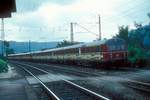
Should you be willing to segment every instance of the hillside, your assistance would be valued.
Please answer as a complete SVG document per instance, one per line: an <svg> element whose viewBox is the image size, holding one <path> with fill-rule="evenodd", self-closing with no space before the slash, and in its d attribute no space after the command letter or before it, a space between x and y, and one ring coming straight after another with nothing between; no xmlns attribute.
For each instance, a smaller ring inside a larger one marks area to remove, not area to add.
<svg viewBox="0 0 150 100"><path fill-rule="evenodd" d="M45 49L52 48L57 47L55 46L59 43L57 42L32 42L30 43L31 49L31 51L35 51ZM29 42L22 42L10 41L9 44L10 44L10 48L12 48L13 49L15 53L28 52L29 50ZM1 43L0 41L0 45L1 47ZM0 48L0 52L1 54L1 50Z"/></svg>

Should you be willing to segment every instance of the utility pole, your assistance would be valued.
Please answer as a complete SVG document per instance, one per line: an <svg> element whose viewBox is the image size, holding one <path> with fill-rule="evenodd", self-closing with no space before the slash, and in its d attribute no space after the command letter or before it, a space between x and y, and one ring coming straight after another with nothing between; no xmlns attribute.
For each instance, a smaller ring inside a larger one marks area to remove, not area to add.
<svg viewBox="0 0 150 100"><path fill-rule="evenodd" d="M98 21L99 27L99 40L101 40L101 16L99 14L98 18L99 16L99 23Z"/></svg>
<svg viewBox="0 0 150 100"><path fill-rule="evenodd" d="M29 39L29 44L28 47L30 53L31 51L31 41Z"/></svg>
<svg viewBox="0 0 150 100"><path fill-rule="evenodd" d="M5 43L4 45L5 38L4 25L4 18L2 18L1 23L1 48L2 56L6 56L5 47Z"/></svg>
<svg viewBox="0 0 150 100"><path fill-rule="evenodd" d="M75 42L74 41L74 36L73 27L73 23L71 21L70 26L70 33L71 31L70 36L71 43Z"/></svg>

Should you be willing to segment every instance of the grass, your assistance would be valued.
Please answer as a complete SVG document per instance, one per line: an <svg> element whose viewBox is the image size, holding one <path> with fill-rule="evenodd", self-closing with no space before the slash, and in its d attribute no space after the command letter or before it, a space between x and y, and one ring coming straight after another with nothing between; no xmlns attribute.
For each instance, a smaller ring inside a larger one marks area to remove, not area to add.
<svg viewBox="0 0 150 100"><path fill-rule="evenodd" d="M5 60L0 59L0 73L3 72L9 71L8 70L7 62L3 61Z"/></svg>

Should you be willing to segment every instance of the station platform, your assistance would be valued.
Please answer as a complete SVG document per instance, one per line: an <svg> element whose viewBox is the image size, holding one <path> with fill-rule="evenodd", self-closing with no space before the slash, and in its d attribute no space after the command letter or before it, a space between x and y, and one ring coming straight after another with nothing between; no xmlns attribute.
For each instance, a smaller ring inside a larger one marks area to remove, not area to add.
<svg viewBox="0 0 150 100"><path fill-rule="evenodd" d="M24 78L26 77L22 77L17 74L14 75L15 72L11 72L9 71L8 73L4 73L0 74L0 100L38 100L36 95L32 88L29 85L26 79ZM14 69L12 70L10 71L12 71L16 70Z"/></svg>

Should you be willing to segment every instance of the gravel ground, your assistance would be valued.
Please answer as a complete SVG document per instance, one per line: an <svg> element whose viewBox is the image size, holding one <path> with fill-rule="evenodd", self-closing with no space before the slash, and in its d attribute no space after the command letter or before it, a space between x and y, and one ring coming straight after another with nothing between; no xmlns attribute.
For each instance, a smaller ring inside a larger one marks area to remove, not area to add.
<svg viewBox="0 0 150 100"><path fill-rule="evenodd" d="M19 75L14 68L15 67L13 67L9 65L8 66L8 72L0 73L0 79L11 78L16 77L20 76Z"/></svg>
<svg viewBox="0 0 150 100"><path fill-rule="evenodd" d="M117 82L111 79L112 80L104 80L100 78L97 78L93 79L80 80L72 81L80 85L93 91L97 93L102 94L102 95L107 97L113 100L146 100L150 100L150 99L150 98L137 92L132 89L131 89L127 87L126 87L119 82ZM122 81L122 80L123 79L119 80ZM118 79L117 81L119 81ZM148 98L149 98L149 99L146 99Z"/></svg>

